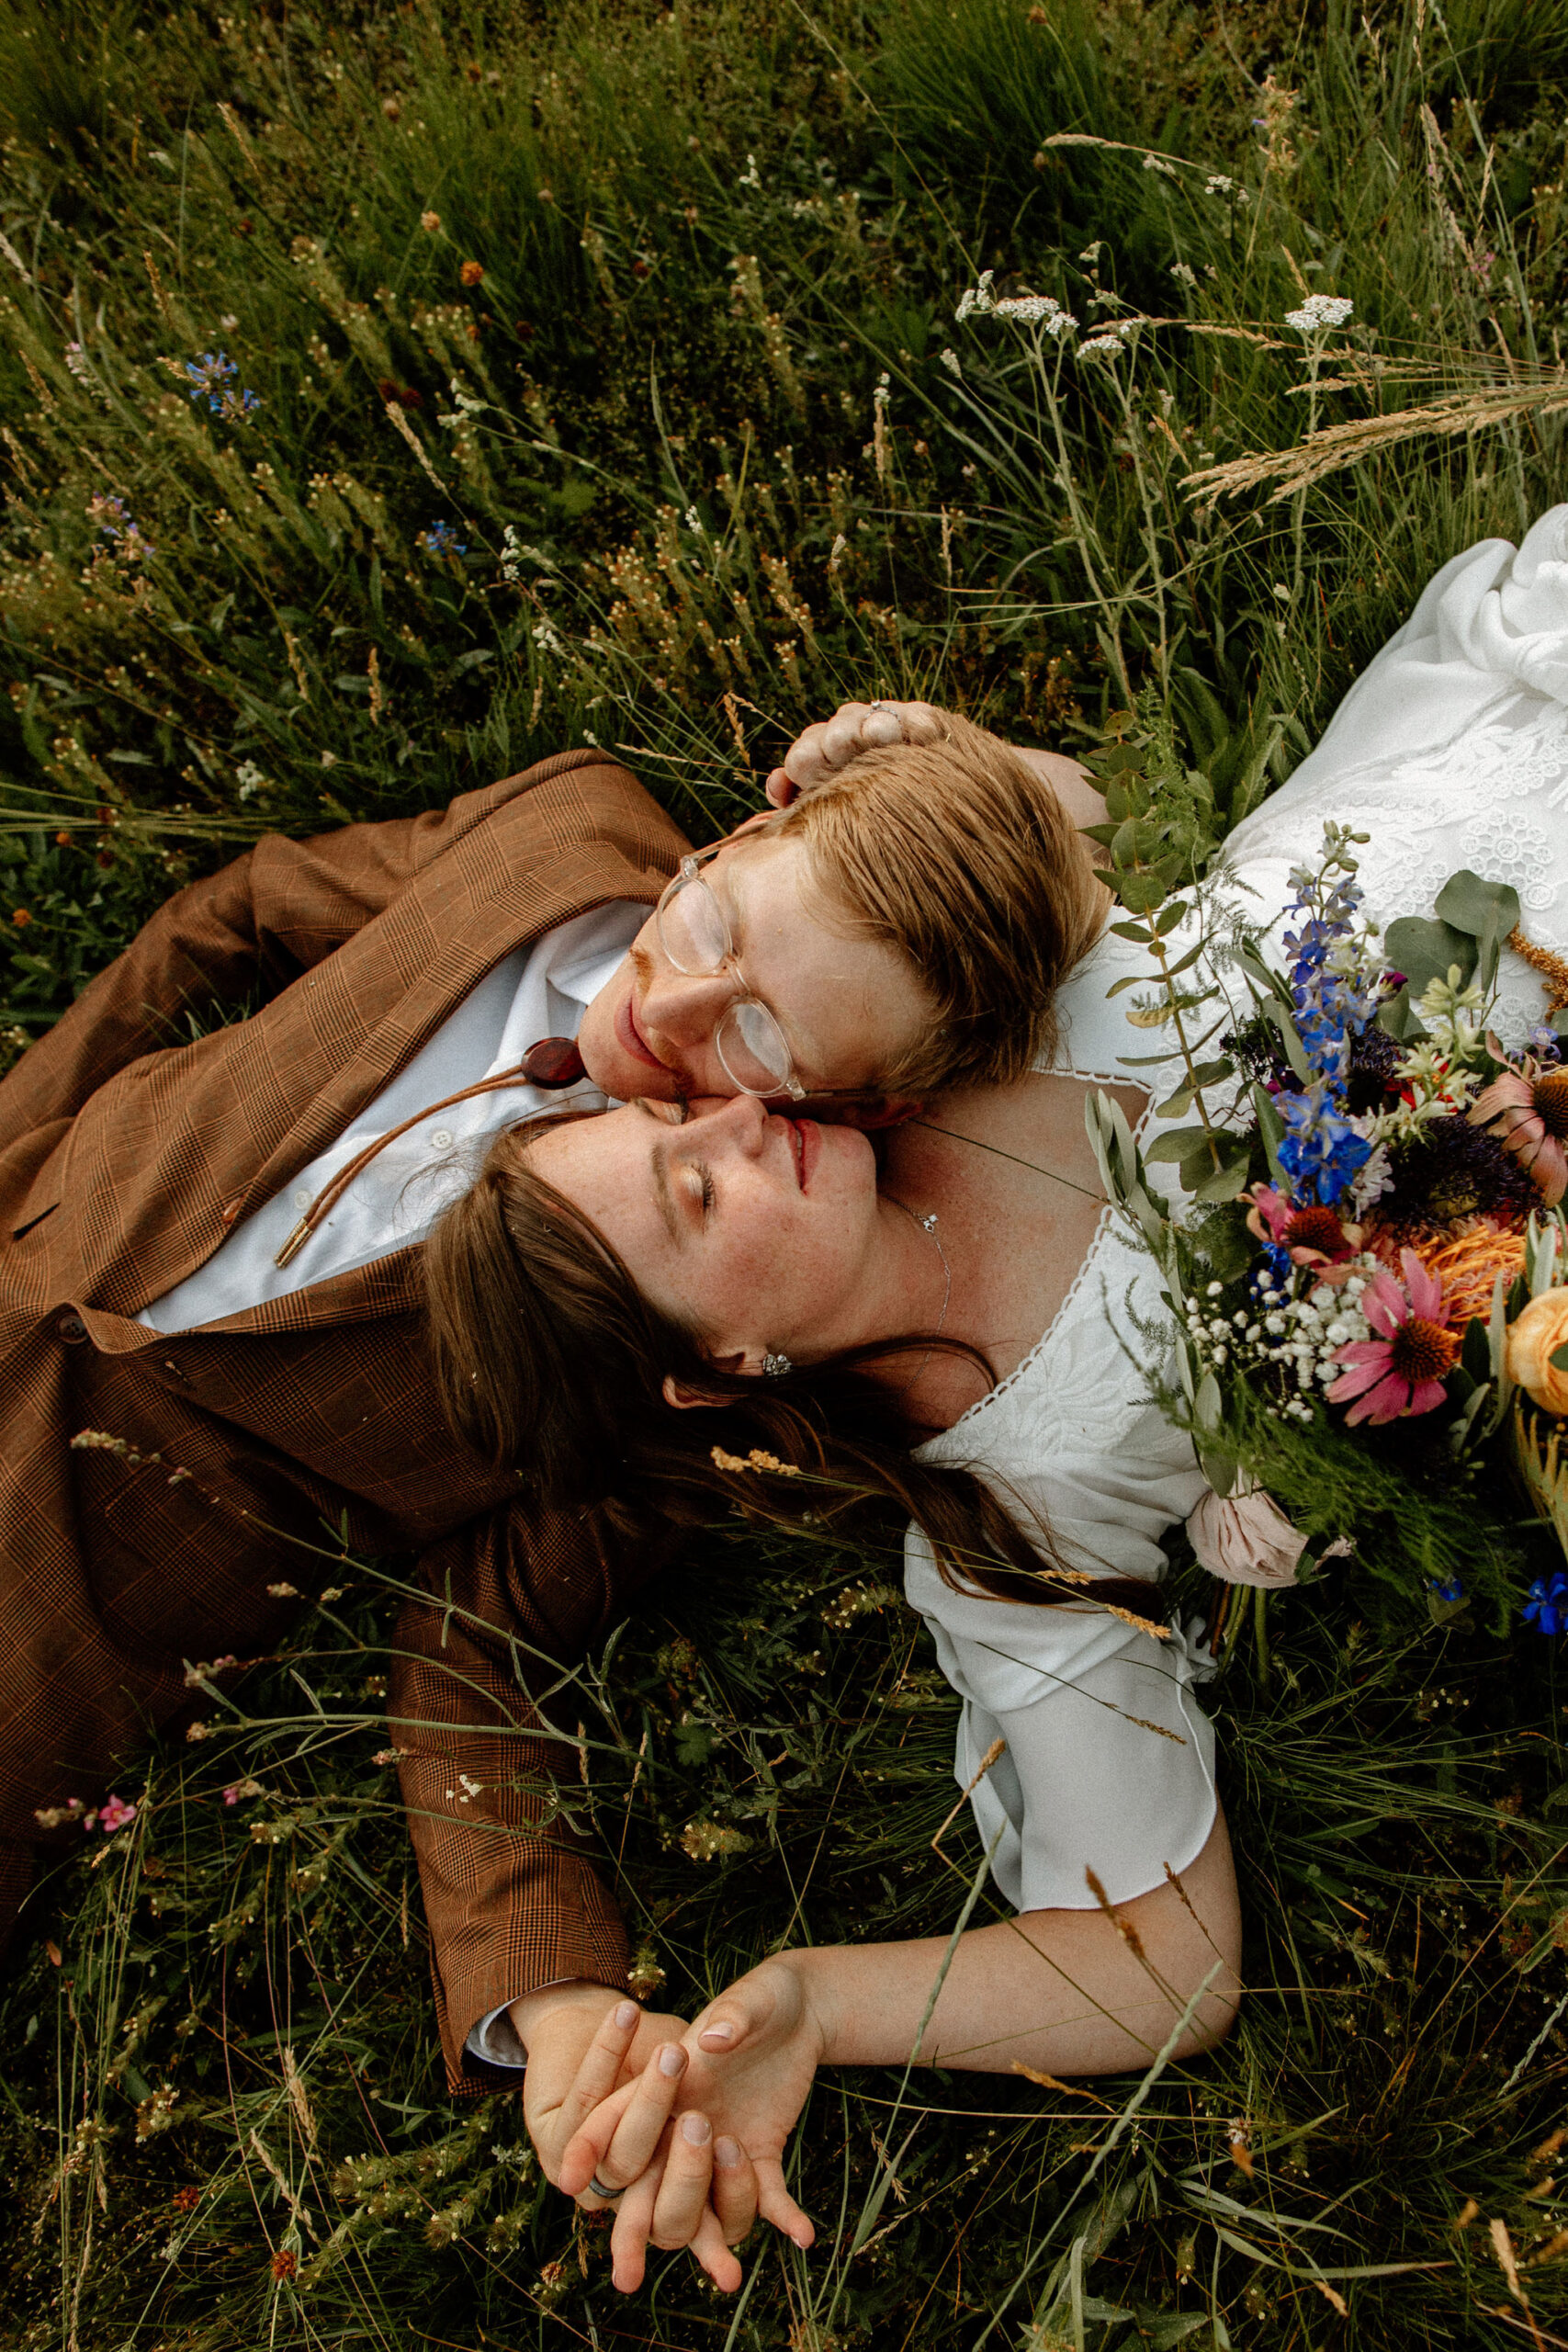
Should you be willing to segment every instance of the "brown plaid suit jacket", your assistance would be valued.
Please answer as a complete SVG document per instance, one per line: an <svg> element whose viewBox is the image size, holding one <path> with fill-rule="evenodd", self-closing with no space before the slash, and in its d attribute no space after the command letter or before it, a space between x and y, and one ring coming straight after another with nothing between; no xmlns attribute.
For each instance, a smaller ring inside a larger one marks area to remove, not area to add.
<svg viewBox="0 0 1568 2352"><path fill-rule="evenodd" d="M461 2042L479 2015L537 1984L573 1975L625 1983L625 1934L611 1897L565 1824L545 1821L536 1782L563 1751L543 1733L517 1663L579 1657L657 1563L617 1547L597 1518L529 1515L509 1481L456 1444L443 1422L422 1340L417 1248L185 1334L157 1335L134 1317L206 1260L238 1218L290 1182L411 1059L488 968L547 929L610 899L654 900L687 843L630 775L598 753L575 752L411 820L361 826L303 843L275 836L170 901L0 1086L0 1933L11 1923L33 1877L37 1808L102 1795L118 1758L187 1702L182 1661L265 1652L288 1622L268 1582L309 1580L310 1559L270 1530L321 1543L323 1516L367 1552L414 1551L434 1602L403 1609L389 1708L425 1897L444 2045L454 2087L477 2075ZM253 1018L170 1047L171 1015L258 988L269 999ZM125 1439L140 1458L70 1446L85 1428Z"/></svg>

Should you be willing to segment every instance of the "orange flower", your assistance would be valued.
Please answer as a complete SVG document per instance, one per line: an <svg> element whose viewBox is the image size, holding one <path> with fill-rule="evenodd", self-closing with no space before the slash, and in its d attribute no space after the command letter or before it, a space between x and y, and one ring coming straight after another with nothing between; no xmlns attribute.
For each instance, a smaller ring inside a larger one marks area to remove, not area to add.
<svg viewBox="0 0 1568 2352"><path fill-rule="evenodd" d="M24 907L16 909L13 913L12 920L15 926L19 930L30 925L34 919L28 910Z"/></svg>
<svg viewBox="0 0 1568 2352"><path fill-rule="evenodd" d="M466 288L470 288L479 284L483 280L485 274L483 266L476 260L468 260L461 265L459 274L461 284Z"/></svg>
<svg viewBox="0 0 1568 2352"><path fill-rule="evenodd" d="M1541 1410L1559 1418L1568 1416L1568 1374L1552 1365L1551 1356L1568 1342L1568 1289L1551 1288L1530 1301L1506 1329L1506 1360L1507 1375L1520 1385Z"/></svg>

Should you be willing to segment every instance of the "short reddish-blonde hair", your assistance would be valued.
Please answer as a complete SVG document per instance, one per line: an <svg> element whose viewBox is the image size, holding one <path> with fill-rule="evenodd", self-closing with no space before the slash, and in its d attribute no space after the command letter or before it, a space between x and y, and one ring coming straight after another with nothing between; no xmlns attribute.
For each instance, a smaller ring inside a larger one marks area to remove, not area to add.
<svg viewBox="0 0 1568 2352"><path fill-rule="evenodd" d="M931 1032L883 1081L889 1092L921 1093L970 1084L1014 1082L1055 1046L1055 989L1100 933L1107 903L1084 842L1052 786L998 738L955 714L943 714L946 741L928 745L901 744L863 751L835 775L806 788L769 831L804 839L819 885L862 936L874 938L899 952L917 973L938 1008Z"/></svg>

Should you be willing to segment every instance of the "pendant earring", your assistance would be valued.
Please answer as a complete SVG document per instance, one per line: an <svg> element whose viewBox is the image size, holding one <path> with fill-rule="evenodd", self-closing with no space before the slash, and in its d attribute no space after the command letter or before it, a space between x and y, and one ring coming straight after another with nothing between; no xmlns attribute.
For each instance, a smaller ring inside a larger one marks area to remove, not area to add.
<svg viewBox="0 0 1568 2352"><path fill-rule="evenodd" d="M784 1353L766 1351L762 1360L762 1374L770 1378L783 1377L794 1369L792 1360Z"/></svg>

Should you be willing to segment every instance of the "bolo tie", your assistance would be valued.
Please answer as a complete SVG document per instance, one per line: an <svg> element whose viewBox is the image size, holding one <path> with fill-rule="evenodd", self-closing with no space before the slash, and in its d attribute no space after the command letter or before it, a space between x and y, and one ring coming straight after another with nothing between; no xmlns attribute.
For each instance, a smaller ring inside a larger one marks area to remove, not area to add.
<svg viewBox="0 0 1568 2352"><path fill-rule="evenodd" d="M395 1127L384 1133L349 1161L310 1203L276 1256L274 1264L281 1270L292 1262L349 1188L381 1150L433 1115L471 1098L527 1084L548 1092L575 1085L587 1075L576 1040L551 1036L535 1044L515 1066L463 1089L424 1108Z"/></svg>

